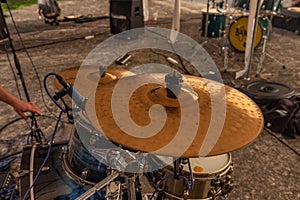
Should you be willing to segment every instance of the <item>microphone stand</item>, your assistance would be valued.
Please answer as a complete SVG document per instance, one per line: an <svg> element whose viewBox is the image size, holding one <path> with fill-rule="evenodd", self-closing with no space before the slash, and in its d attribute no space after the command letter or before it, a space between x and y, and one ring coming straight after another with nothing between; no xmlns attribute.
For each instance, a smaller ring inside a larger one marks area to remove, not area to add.
<svg viewBox="0 0 300 200"><path fill-rule="evenodd" d="M3 22L4 28L6 30L7 36L13 55L15 66L18 72L17 75L18 73L26 98L27 102L30 102L30 98L23 75L21 68L21 66L16 54L9 31L4 15L2 8L2 4L1 3L7 3L7 1L5 0L0 0L0 14ZM31 118L31 130L30 134L31 138L31 142L33 142L33 139L34 137L37 142L42 142L42 137L41 137L43 134L41 130L39 128L37 122L35 118L35 113L31 113L30 120Z"/></svg>

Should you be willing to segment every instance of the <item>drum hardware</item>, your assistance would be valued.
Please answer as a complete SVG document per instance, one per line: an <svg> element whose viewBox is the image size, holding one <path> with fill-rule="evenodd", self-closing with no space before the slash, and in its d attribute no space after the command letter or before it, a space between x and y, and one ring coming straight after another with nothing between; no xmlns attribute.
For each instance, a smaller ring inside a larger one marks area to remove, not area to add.
<svg viewBox="0 0 300 200"><path fill-rule="evenodd" d="M138 180L138 176L134 173L124 173L120 170L127 170L138 171L136 161L135 156L131 153L129 151L119 152L115 150L108 150L105 161L101 158L100 163L98 157L96 160L91 156L86 157L83 153L85 148L78 143L81 154L76 155L76 151L77 151L72 143L74 143L74 136L72 136L70 144L71 149L64 146L64 151L62 155L63 163L63 167L65 171L68 176L79 184L88 187L92 188L77 199L83 199L87 198L91 196L96 192L102 189L109 184L113 180L118 177L126 179L124 184L119 183L119 189L117 189L120 197L123 190L126 190L126 194L128 197L128 199L135 199L136 195L140 195L141 191ZM112 166L117 169L115 174L112 169L107 166L106 162ZM76 158L79 162L74 162ZM97 179L101 182L96 183ZM86 160L79 161L84 158ZM100 165L100 168L96 167ZM101 162L105 164L100 164ZM73 157L78 156L75 158ZM95 176L97 177L90 177Z"/></svg>
<svg viewBox="0 0 300 200"><path fill-rule="evenodd" d="M224 45L222 48L222 49L224 53L224 59L223 63L224 63L222 71L227 72L228 66L228 49L227 45Z"/></svg>
<svg viewBox="0 0 300 200"><path fill-rule="evenodd" d="M241 88L243 92L253 99L256 103L260 105L274 103L281 99L288 99L292 97L296 94L296 91L290 87L284 84L274 82L260 81L255 81L245 85Z"/></svg>
<svg viewBox="0 0 300 200"><path fill-rule="evenodd" d="M184 159L190 163L183 162L179 160L175 161L181 163L177 167L174 161L173 165L169 165L160 170L147 174L147 177L157 190L158 187L160 191L164 195L163 199L173 200L192 199L216 199L219 197L225 197L229 194L232 189L232 179L231 174L233 170L233 166L231 158L231 154L225 154L221 155L203 158L196 158ZM153 159L159 158L162 161L168 162L170 158L162 156L157 156ZM177 174L178 178L174 173L179 170L181 174ZM194 185L189 185L188 179ZM160 178L155 178L157 176Z"/></svg>
<svg viewBox="0 0 300 200"><path fill-rule="evenodd" d="M68 151L63 154L64 167L70 167L64 170L71 175L74 180L91 188L77 199L88 198L96 192L113 184L118 176L123 182L116 184L117 189L112 191L109 195L122 196L125 191L128 199L136 199L141 193L138 171L147 167L141 152L153 152L152 146L155 150L169 142L168 135L173 139L172 131L176 132L179 106L178 98L182 95L189 101L197 102L203 113L199 122L202 125L209 121L210 116L204 114L211 112L210 107L202 102L209 102L209 93L207 85L213 84L216 88L221 87L220 83L198 77L188 76L181 76L175 73L169 74L160 73L154 74L141 74L122 78L122 86L130 87L141 79L145 80L154 77L165 82L166 87L155 84L147 84L136 90L132 97L133 102L129 101L129 106L132 111L132 119L138 122L145 120L141 116L148 105L159 104L166 108L167 117L175 121L175 123L166 124L166 129L161 129L163 138L157 137L136 139L125 135L115 123L109 120L111 113L106 112L110 109L102 110L104 108L108 108L111 103L111 95L117 81L111 81L100 84L101 92L97 90L95 96L96 101L94 105L98 121L92 121L89 99L86 105L85 112L81 111L83 120L76 121L74 125L75 129L71 138ZM172 199L189 198L202 198L193 188L204 192L203 197L209 198L225 195L231 188L230 166L231 156L227 154L220 157L223 161L219 169L212 169L201 173L201 167L196 166L192 169L190 161L199 156L199 149L203 141L203 130L199 128L195 137L194 142L180 158L173 162L174 167L163 168L160 175L164 177L155 179L161 183L159 196L163 194ZM213 157L240 148L255 139L262 129L262 121L261 113L257 106L242 93L228 86L221 85L225 87L227 107L228 111L222 132L216 147L208 154ZM96 134L102 140L100 131L94 123L100 123L102 130L111 141L125 148L139 152L135 154L128 150L121 151L113 148L108 148L106 153L101 154L101 148L98 144ZM233 121L238 124L246 120L250 122L243 129L229 128L233 126L228 120ZM178 154L172 150L157 153L168 156L174 156ZM192 93L184 86L188 82L194 91ZM77 131L86 136L79 138ZM83 146L82 142L90 144L89 146ZM235 141L225 139L235 137ZM119 98L120 104L125 99ZM133 171L123 173L123 170ZM78 117L76 111L73 116Z"/></svg>
<svg viewBox="0 0 300 200"><path fill-rule="evenodd" d="M254 48L257 48L262 43L262 50L257 67L256 72L256 76L258 76L262 69L263 62L266 56L270 57L272 59L284 67L284 64L266 52L267 41L269 41L272 30L272 24L271 22L273 18L277 13L280 5L280 0L276 2L273 0L269 1L263 1L260 11L260 15L256 29L256 36L253 42ZM246 45L246 31L247 27L248 16L242 16L237 18L235 22L231 24L229 31L229 37L228 37L230 45L236 50L240 52L244 52ZM245 3L249 6L249 0ZM240 28L244 27L244 31ZM238 3L244 2L242 0ZM242 37L237 38L238 35ZM250 70L248 70L248 77Z"/></svg>
<svg viewBox="0 0 300 200"><path fill-rule="evenodd" d="M25 80L20 62L15 50L11 36L10 31L8 27L4 13L2 9L2 4L6 3L7 5L7 0L3 0L1 1L0 2L0 14L1 26L3 26L2 30L0 30L0 39L7 37L8 39L9 45L11 49L13 56L14 62L16 69L16 74L18 75L21 82L22 88L25 95L25 101L30 102L31 102L30 96L27 87ZM31 123L27 122L29 127L30 127L30 135L29 133L30 139L30 143L35 143L33 142L42 143L45 138L43 131L40 129L38 123L36 119L36 114L33 112L31 112L31 116L29 118ZM20 92L19 95L21 95Z"/></svg>
<svg viewBox="0 0 300 200"><path fill-rule="evenodd" d="M92 196L94 194L98 191L102 189L106 186L112 181L119 176L119 172L115 171L113 172L108 176L100 182L98 183L87 191L77 198L75 199L78 200L85 200Z"/></svg>
<svg viewBox="0 0 300 200"><path fill-rule="evenodd" d="M277 59L266 52L266 49L267 43L270 38L271 33L272 29L272 25L271 20L270 20L266 17L265 16L264 20L267 21L267 27L264 27L264 33L262 39L263 37L263 45L261 55L257 66L256 75L257 77L261 73L264 60L266 56L267 56L279 64L283 67L285 66L284 64Z"/></svg>
<svg viewBox="0 0 300 200"><path fill-rule="evenodd" d="M263 38L263 46L259 62L258 63L256 72L256 76L259 76L257 75L261 72L262 68L262 65L265 58L266 52L267 36L268 35L264 35Z"/></svg>

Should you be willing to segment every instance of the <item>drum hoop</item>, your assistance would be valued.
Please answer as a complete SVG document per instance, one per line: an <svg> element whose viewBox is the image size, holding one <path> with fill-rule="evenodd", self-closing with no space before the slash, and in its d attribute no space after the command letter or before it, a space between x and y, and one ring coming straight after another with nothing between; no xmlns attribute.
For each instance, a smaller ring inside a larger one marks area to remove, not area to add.
<svg viewBox="0 0 300 200"><path fill-rule="evenodd" d="M166 191L164 191L164 193L173 198L176 199L180 200L184 200L184 198L178 197L173 194L170 193ZM208 198L200 199L198 198L196 199L192 198L194 199L188 198L188 200L211 200L211 198Z"/></svg>
<svg viewBox="0 0 300 200"><path fill-rule="evenodd" d="M62 155L62 160L63 165L62 165L64 170L69 178L73 180L77 183L81 185L82 186L84 186L93 187L96 183L89 181L85 180L80 177L75 173L72 170L70 166L70 165L67 160L68 160L68 150L67 152L63 152Z"/></svg>
<svg viewBox="0 0 300 200"><path fill-rule="evenodd" d="M192 174L195 175L202 175L200 176L208 175L221 174L221 175L225 174L220 172L225 172L226 174L229 169L229 167L232 163L232 158L231 153L227 153L228 157L228 160L225 166L224 165L221 169L214 171L216 172L202 172L204 173L200 172L202 173L196 172Z"/></svg>
<svg viewBox="0 0 300 200"><path fill-rule="evenodd" d="M227 161L226 165L219 169L213 172L193 172L193 175L199 177L205 177L217 174L223 175L227 173L230 169L230 165L232 165L232 158L231 153L227 153L228 157L228 161ZM169 166L165 167L167 169L172 172L174 168L173 166L167 165ZM189 173L190 172L184 171L185 173ZM208 179L210 178L205 178ZM211 179L213 179L212 177Z"/></svg>
<svg viewBox="0 0 300 200"><path fill-rule="evenodd" d="M213 12L208 12L208 15L214 15L225 16L225 13ZM202 11L202 14L207 14L207 12L206 11Z"/></svg>

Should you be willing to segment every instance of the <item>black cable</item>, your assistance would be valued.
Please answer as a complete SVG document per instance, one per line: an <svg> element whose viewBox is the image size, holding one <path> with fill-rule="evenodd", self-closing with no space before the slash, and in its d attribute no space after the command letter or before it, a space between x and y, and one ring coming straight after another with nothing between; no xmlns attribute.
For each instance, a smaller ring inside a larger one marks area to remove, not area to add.
<svg viewBox="0 0 300 200"><path fill-rule="evenodd" d="M23 152L24 151L19 151L15 152L11 154L0 157L0 162L2 162L2 160L6 159L13 156L17 155Z"/></svg>
<svg viewBox="0 0 300 200"><path fill-rule="evenodd" d="M21 94L18 83L17 78L17 77L13 68L12 63L9 56L8 51L8 49L4 41L4 37L1 31L0 30L0 34L3 44L6 54L9 65L13 75L16 86L17 92L19 96L20 99L22 99ZM0 9L2 9L1 7Z"/></svg>
<svg viewBox="0 0 300 200"><path fill-rule="evenodd" d="M20 41L29 60L32 66L37 79L38 79L39 87L41 94L42 100L45 106L49 113L53 115L57 118L57 117L51 110L47 105L45 101L45 100L42 88L41 80L39 76L38 72L28 51L26 48L22 38L17 27L12 14L10 8L7 2L6 5L13 23L14 27L15 28Z"/></svg>
<svg viewBox="0 0 300 200"><path fill-rule="evenodd" d="M270 130L268 128L264 128L268 134L269 134L275 138L280 142L283 144L299 156L300 156L300 152L299 152L284 141L277 136Z"/></svg>
<svg viewBox="0 0 300 200"><path fill-rule="evenodd" d="M66 110L61 107L55 99L49 92L47 86L47 79L51 76L58 76L58 75L54 73L50 73L46 75L44 79L44 84L45 90L50 99L57 105L60 110L59 116L58 118L55 126L50 140L48 149L47 154L36 175L32 183L26 192L23 198L23 200L27 199L27 195L28 196L30 191L33 187L42 171L42 169L45 165L47 161L50 156L51 150L54 145L53 143L56 132L57 132L58 126L59 123L63 113L66 113ZM65 140L64 144L66 142ZM62 144L61 142L60 145Z"/></svg>
<svg viewBox="0 0 300 200"><path fill-rule="evenodd" d="M43 47L45 46L57 44L67 42L71 42L73 41L85 39L86 36L79 36L81 37L76 37L63 40L53 41L48 43L36 45L27 47L27 49L37 48L39 47ZM102 35L106 32L102 32L100 33L92 34L95 36ZM16 49L16 51L20 51L24 49L22 48L18 49Z"/></svg>
<svg viewBox="0 0 300 200"><path fill-rule="evenodd" d="M24 119L21 117L18 118L13 120L7 123L0 128L0 135L2 131L8 126L18 121ZM46 117L56 120L57 118L53 116L49 115L39 115L35 117ZM61 120L62 123L68 123L67 121L63 121Z"/></svg>
<svg viewBox="0 0 300 200"><path fill-rule="evenodd" d="M182 59L180 55L179 56L175 48L174 47L173 43L171 41L170 43L172 49L175 53L175 54L179 60L182 67L186 74L191 75L192 75L187 69L184 64Z"/></svg>

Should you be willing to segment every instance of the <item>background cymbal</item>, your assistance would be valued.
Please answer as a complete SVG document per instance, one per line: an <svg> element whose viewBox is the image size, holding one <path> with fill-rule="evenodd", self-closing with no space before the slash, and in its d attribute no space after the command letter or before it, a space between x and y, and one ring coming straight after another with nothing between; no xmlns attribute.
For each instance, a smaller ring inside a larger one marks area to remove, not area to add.
<svg viewBox="0 0 300 200"><path fill-rule="evenodd" d="M208 156L223 154L243 147L251 142L259 135L263 128L263 117L259 108L252 100L242 93L235 89L225 85L224 87L226 96L222 97L219 93L219 88L223 87L221 83L202 78L190 76L185 76L184 82L190 84L194 91L194 93L182 88L179 99L171 99L164 94L165 89L162 85L155 83L144 84L133 92L128 103L126 89L133 87L142 80L149 78L148 74L141 74L120 79L123 82L113 81L107 84L99 85L94 98L89 99L86 106L86 113L93 126L103 133L112 141L130 149L145 152L149 152L161 155L187 158L203 156L201 149L208 130L216 127L210 127L213 121L216 122L224 120L224 125L220 130L220 138L208 138L206 143L212 143L217 140L215 146L208 152ZM157 112L155 104L159 104L163 106L165 110L165 122L162 127L156 134L152 135L147 132L148 128L154 124L154 129L156 124L161 125L160 114L152 119L149 117L152 111ZM225 100L226 107L224 111L220 110L217 116L212 114L212 107L217 106L220 102L211 100L211 96L215 96L220 101ZM195 134L190 126L185 125L197 118L197 113L191 105L196 101L197 110L199 108L200 118L196 122L197 128ZM116 119L116 112L121 115L120 120L126 123L120 128ZM129 109L130 119L121 113L126 113L126 105L128 105ZM138 137L131 132L123 130L140 130ZM164 74L157 74L154 79L159 79L164 80ZM125 105L124 107L119 107L117 111L113 111L113 105ZM138 128L132 128L131 125L132 120ZM212 85L213 90L209 90L208 85ZM183 147L188 145L186 149L182 153ZM116 85L121 89L116 91ZM187 111L184 115L182 111ZM117 94L117 98L113 97Z"/></svg>
<svg viewBox="0 0 300 200"><path fill-rule="evenodd" d="M58 74L71 84L74 85L79 69L85 71L86 69L86 73L80 73L85 75L83 76L85 77L81 77L81 80L77 82L80 86L80 84L85 84L88 82L92 82L94 83L99 80L100 76L100 74L99 67L95 68L96 67L83 67L80 69L80 67L73 67L64 70L58 73ZM128 73L128 70L118 67L107 67L106 70L106 76L102 77L101 76L100 83L106 83L111 81L116 80L122 77L127 73ZM55 77L54 82L54 84L57 89L61 89L62 87L61 85ZM85 85L83 88L87 87Z"/></svg>

